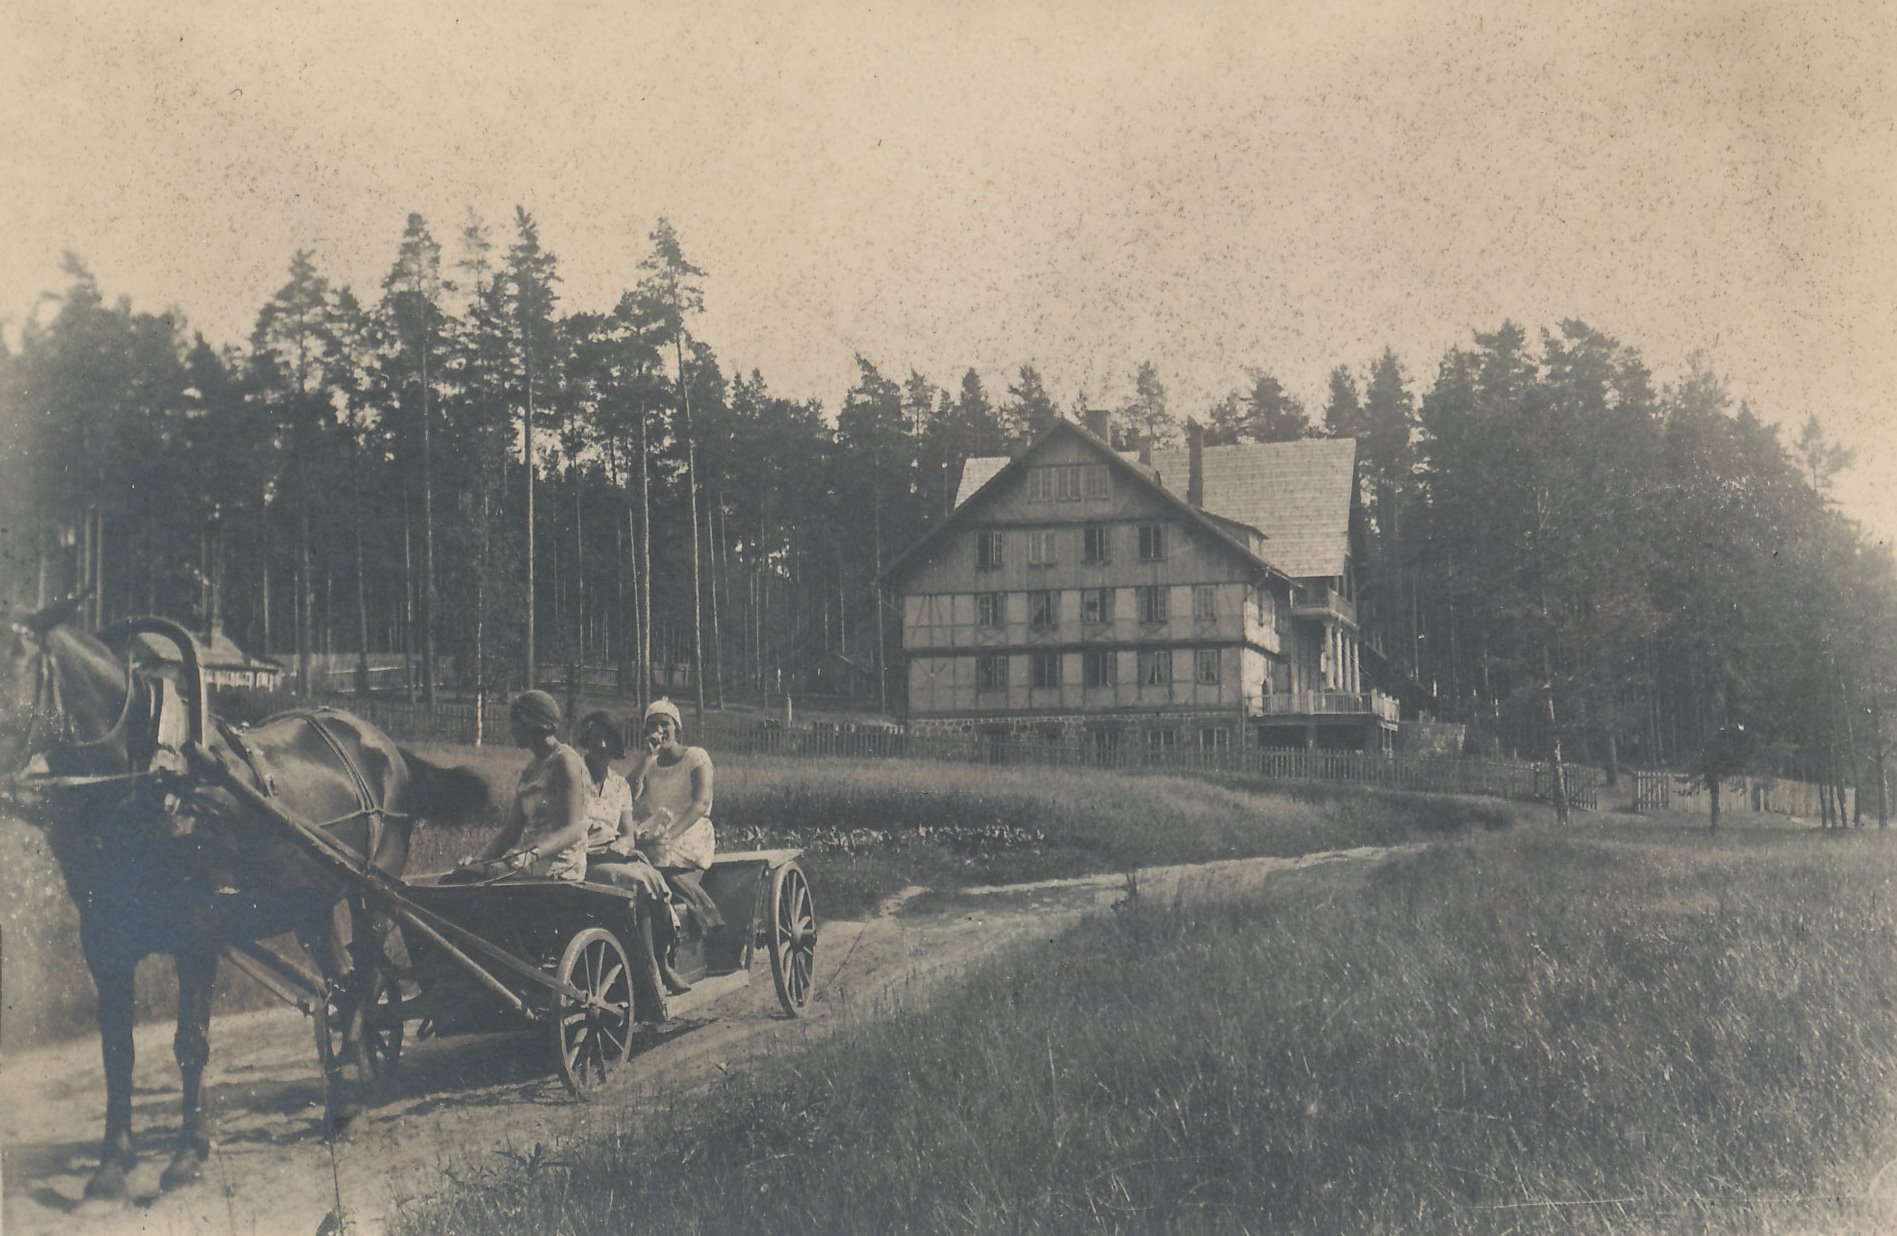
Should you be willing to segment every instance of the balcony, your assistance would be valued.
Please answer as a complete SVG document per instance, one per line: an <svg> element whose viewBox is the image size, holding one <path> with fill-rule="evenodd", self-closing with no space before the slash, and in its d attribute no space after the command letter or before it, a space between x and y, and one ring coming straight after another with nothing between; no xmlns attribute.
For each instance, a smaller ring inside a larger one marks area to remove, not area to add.
<svg viewBox="0 0 1897 1236"><path fill-rule="evenodd" d="M1398 704L1394 698L1381 692L1301 691L1265 694L1262 698L1261 716L1373 716L1392 725L1398 721Z"/></svg>
<svg viewBox="0 0 1897 1236"><path fill-rule="evenodd" d="M1299 583L1293 586L1291 601L1291 613L1294 618L1340 620L1354 625L1356 621L1355 603L1328 586Z"/></svg>

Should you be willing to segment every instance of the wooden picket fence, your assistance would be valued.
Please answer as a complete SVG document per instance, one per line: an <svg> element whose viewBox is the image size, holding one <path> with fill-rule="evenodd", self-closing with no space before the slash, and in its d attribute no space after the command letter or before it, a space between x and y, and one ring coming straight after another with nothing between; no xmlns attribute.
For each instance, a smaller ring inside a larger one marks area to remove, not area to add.
<svg viewBox="0 0 1897 1236"><path fill-rule="evenodd" d="M1548 764L1506 760L1382 755L1308 749L1203 748L1189 745L1151 746L1130 741L1105 747L978 732L959 735L920 734L892 726L818 724L789 726L759 722L754 715L710 714L704 732L695 737L721 756L735 755L812 758L909 759L964 764L1123 769L1164 773L1197 772L1240 774L1276 781L1351 784L1401 791L1550 801L1552 782ZM476 740L474 704L443 701L432 707L384 697L348 695L320 700L357 714L402 741L470 745ZM1569 766L1566 771L1569 802L1577 810L1597 810L1599 772L1587 766ZM482 730L488 743L508 741L506 701L489 700ZM629 745L636 738L637 720L629 715L622 719Z"/></svg>
<svg viewBox="0 0 1897 1236"><path fill-rule="evenodd" d="M1721 813L1771 814L1815 820L1821 817L1820 787L1814 783L1784 778L1748 775L1728 777L1721 782ZM1633 790L1632 807L1637 812L1675 810L1710 815L1710 794L1703 781L1668 770L1637 770L1632 774ZM1847 819L1855 806L1855 790L1847 786L1844 798Z"/></svg>

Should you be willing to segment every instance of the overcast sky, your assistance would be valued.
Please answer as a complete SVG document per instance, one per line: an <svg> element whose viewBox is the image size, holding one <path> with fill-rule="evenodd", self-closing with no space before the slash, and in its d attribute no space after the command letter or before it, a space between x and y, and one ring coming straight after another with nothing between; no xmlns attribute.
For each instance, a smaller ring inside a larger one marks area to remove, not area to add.
<svg viewBox="0 0 1897 1236"><path fill-rule="evenodd" d="M632 281L654 219L667 214L709 279L700 332L731 370L758 368L777 391L837 405L860 351L897 379L914 369L945 385L973 365L998 397L1020 363L1037 363L1059 400L1123 401L1139 360L1157 362L1175 412L1193 414L1264 366L1316 410L1333 364L1360 366L1393 345L1420 391L1444 349L1509 317L1535 329L1575 316L1639 348L1662 381L1698 351L1769 419L1794 425L1812 412L1858 453L1842 498L1884 540L1897 530L1897 59L1891 8L1866 4L1441 3L1327 4L971 2L735 5L250 3L14 4L0 18L0 105L11 133L0 149L0 318L12 338L69 248L138 309L175 308L216 342L240 341L302 246L332 280L373 296L410 211L422 211L449 250L470 207L503 233L516 203L533 211L561 264L563 308L607 308Z"/></svg>

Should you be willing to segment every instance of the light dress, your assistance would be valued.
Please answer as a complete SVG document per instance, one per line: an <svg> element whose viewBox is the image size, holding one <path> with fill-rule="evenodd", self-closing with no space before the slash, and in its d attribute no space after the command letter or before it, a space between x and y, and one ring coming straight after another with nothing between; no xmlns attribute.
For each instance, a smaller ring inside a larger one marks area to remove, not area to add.
<svg viewBox="0 0 1897 1236"><path fill-rule="evenodd" d="M517 843L520 849L538 846L542 840L557 834L569 823L561 781L587 791L592 781L579 752L564 743L557 743L549 753L536 759L520 774L513 807L513 819L526 822ZM585 879L586 843L584 837L562 851L542 854L526 873L543 878L577 881Z"/></svg>
<svg viewBox="0 0 1897 1236"><path fill-rule="evenodd" d="M665 809L675 819L686 814L694 801L692 780L695 770L712 768L711 758L703 748L687 747L681 757L668 767L655 758L645 763L633 816L644 828L644 822ZM715 838L708 802L706 815L670 841L650 847L646 854L655 867L707 869L715 853Z"/></svg>
<svg viewBox="0 0 1897 1236"><path fill-rule="evenodd" d="M626 779L619 774L608 770L602 783L595 785L589 774L585 782L586 790L585 796L587 829L585 847L588 851L601 851L618 840L621 816L632 807L631 789Z"/></svg>

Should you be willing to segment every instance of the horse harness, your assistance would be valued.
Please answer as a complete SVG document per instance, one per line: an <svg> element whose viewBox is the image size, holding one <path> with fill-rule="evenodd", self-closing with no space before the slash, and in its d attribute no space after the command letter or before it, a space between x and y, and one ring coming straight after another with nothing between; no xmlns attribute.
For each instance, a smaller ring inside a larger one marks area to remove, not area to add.
<svg viewBox="0 0 1897 1236"><path fill-rule="evenodd" d="M64 707L59 661L50 648L42 647L36 662L34 701L28 729L27 750L43 725L57 728L57 744L71 750L100 749L122 737L130 767L122 772L73 775L36 775L29 781L45 790L90 789L114 784L127 786L128 797L154 782L163 787L162 810L174 836L195 832L194 821L206 814L222 814L227 808L204 792L208 787L202 777L193 773L178 736L179 710L183 705L163 675L146 675L150 712L137 734L126 733L138 698L138 675L128 659L123 702L116 720L102 735L81 739ZM348 779L357 799L356 810L312 826L326 830L359 818L368 820L368 833L361 860L364 871L372 866L389 820L409 818L379 802L367 778L328 721L334 709L289 712L273 720L302 720L319 738ZM260 752L244 739L242 731L220 719L213 720L217 731L264 797L276 797L277 780Z"/></svg>

